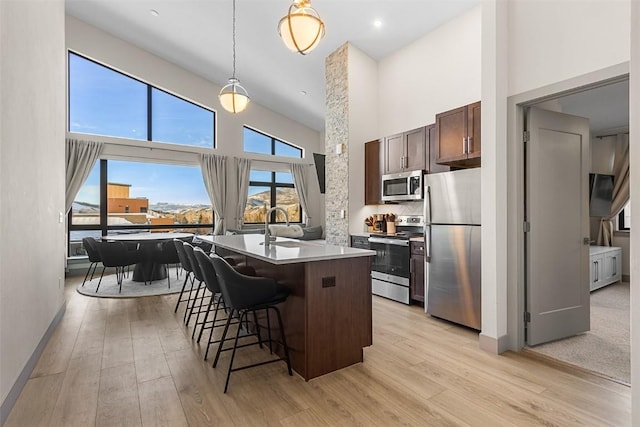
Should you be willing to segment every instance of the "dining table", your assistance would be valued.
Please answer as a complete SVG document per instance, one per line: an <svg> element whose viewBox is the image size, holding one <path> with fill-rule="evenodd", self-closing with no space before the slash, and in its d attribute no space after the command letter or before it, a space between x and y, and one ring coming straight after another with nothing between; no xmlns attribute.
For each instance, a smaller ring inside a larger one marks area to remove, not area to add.
<svg viewBox="0 0 640 427"><path fill-rule="evenodd" d="M135 265L132 280L138 282L144 282L165 279L167 272L163 265L154 263L154 254L160 250L160 244L165 241L177 239L188 241L194 238L194 233L176 232L144 232L142 233L128 233L107 235L102 237L102 240L111 241L117 241L136 245L143 253L142 261Z"/></svg>

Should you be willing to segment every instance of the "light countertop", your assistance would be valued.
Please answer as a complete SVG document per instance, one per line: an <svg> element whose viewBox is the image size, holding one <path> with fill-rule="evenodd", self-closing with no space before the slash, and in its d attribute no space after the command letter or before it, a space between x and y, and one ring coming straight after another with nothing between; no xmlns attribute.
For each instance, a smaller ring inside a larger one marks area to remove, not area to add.
<svg viewBox="0 0 640 427"><path fill-rule="evenodd" d="M266 249L264 245L264 234L239 234L238 235L204 236L197 236L201 240L210 242L217 246L245 255L266 261L275 264L285 264L351 258L376 255L376 251L338 246L323 243L278 237Z"/></svg>

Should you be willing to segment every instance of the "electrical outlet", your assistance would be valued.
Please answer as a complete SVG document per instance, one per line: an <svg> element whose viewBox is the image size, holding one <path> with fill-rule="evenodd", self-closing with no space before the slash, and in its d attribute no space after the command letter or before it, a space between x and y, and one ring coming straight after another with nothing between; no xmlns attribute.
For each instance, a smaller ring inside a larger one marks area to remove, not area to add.
<svg viewBox="0 0 640 427"><path fill-rule="evenodd" d="M64 214L63 212L59 212L59 223L61 223L61 225L64 221Z"/></svg>
<svg viewBox="0 0 640 427"><path fill-rule="evenodd" d="M340 217L341 219L345 219L346 215L346 211L343 209L341 209L340 212Z"/></svg>
<svg viewBox="0 0 640 427"><path fill-rule="evenodd" d="M61 277L59 277L58 280L59 285L59 289L62 289L62 284L63 282Z"/></svg>

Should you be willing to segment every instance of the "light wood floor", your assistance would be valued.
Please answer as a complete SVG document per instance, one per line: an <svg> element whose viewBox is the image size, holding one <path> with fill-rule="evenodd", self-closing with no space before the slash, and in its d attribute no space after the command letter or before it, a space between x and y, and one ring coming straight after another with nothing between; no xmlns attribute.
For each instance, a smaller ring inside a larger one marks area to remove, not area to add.
<svg viewBox="0 0 640 427"><path fill-rule="evenodd" d="M419 307L410 307L374 296L374 345L365 350L365 362L307 382L295 375L289 378L283 362L233 373L228 394L222 394L230 354L223 355L217 369L202 360L203 349L190 339L191 331L184 328L181 313L173 314L176 295L121 300L89 298L76 293L75 288L82 278L74 277L66 280L67 311L44 352L7 421L6 426L78 426L111 425L178 426L186 425L249 426L255 425L294 426L384 426L407 425L423 426L458 425L481 426L571 426L630 425L630 388L571 368L552 365L513 352L497 356L478 350L477 333L427 317ZM256 346L244 349L242 362L265 356Z"/></svg>

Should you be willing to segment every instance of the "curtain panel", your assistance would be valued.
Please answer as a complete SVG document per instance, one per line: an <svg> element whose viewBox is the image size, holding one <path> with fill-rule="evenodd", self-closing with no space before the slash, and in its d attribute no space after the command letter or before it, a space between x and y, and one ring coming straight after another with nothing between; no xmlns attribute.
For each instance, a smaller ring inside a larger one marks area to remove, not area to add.
<svg viewBox="0 0 640 427"><path fill-rule="evenodd" d="M305 165L294 163L289 164L291 170L294 182L295 187L298 195L302 210L306 216L306 222L308 227L311 223L311 217L310 212L308 208L308 191L306 175L306 171L309 167Z"/></svg>
<svg viewBox="0 0 640 427"><path fill-rule="evenodd" d="M90 173L96 161L99 157L103 149L104 143L95 141L87 141L67 138L65 147L66 163L65 186L66 184L65 201L65 211L68 215L77 194Z"/></svg>
<svg viewBox="0 0 640 427"><path fill-rule="evenodd" d="M213 234L216 235L224 234L225 226L225 214L227 198L226 183L226 157L212 154L201 154L199 160L205 186L210 198L215 215L215 222Z"/></svg>
<svg viewBox="0 0 640 427"><path fill-rule="evenodd" d="M601 246L612 246L613 226L613 221L629 200L629 144L628 135L619 133L618 137L616 151L614 161L614 185L612 199L611 212L609 216L601 219L600 226L596 243Z"/></svg>
<svg viewBox="0 0 640 427"><path fill-rule="evenodd" d="M235 158L237 191L238 197L238 203L236 207L236 220L238 229L242 228L244 221L244 212L246 207L249 182L250 176L251 160L244 158Z"/></svg>

